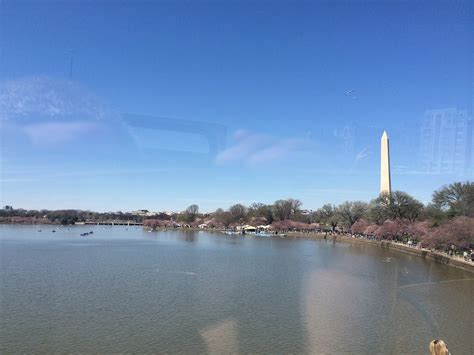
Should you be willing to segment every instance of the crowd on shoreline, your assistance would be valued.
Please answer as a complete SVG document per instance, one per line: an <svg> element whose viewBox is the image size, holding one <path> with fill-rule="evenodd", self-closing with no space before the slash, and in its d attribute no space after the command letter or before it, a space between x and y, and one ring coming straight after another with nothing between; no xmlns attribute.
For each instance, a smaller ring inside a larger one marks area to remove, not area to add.
<svg viewBox="0 0 474 355"><path fill-rule="evenodd" d="M362 241L382 243L387 243L411 249L435 253L460 261L462 261L474 264L474 249L467 249L459 250L454 244L447 250L442 250L426 247L422 243L411 240L404 241L388 239L378 239L376 236L372 235L357 234L348 232L334 233L319 233L318 237L325 239L329 237L334 240L338 237L342 237L349 240L357 239ZM294 235L297 236L303 236L300 232Z"/></svg>

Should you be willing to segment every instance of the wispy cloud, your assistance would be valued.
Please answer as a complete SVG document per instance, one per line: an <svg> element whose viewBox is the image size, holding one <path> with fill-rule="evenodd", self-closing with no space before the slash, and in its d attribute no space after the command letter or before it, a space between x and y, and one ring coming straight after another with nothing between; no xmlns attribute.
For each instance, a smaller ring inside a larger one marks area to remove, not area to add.
<svg viewBox="0 0 474 355"><path fill-rule="evenodd" d="M372 153L371 149L367 147L358 152L355 158L356 163L358 161L359 161L367 159L368 157L372 155Z"/></svg>
<svg viewBox="0 0 474 355"><path fill-rule="evenodd" d="M371 148L367 147L365 148L364 148L357 153L350 169L350 173L352 174L357 168L360 162L361 162L368 159L372 154Z"/></svg>
<svg viewBox="0 0 474 355"><path fill-rule="evenodd" d="M256 133L245 130L237 130L233 136L233 145L217 154L216 163L221 165L235 163L242 163L246 165L253 166L299 157L302 154L310 150L311 144L308 138L279 138L269 135Z"/></svg>

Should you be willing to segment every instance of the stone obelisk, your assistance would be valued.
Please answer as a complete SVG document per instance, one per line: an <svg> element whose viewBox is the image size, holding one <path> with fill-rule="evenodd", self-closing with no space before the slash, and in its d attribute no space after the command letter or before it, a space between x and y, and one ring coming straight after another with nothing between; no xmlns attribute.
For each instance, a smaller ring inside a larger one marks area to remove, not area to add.
<svg viewBox="0 0 474 355"><path fill-rule="evenodd" d="M387 134L384 130L381 140L381 178L380 193L391 193L391 185L390 166L389 143L389 139Z"/></svg>

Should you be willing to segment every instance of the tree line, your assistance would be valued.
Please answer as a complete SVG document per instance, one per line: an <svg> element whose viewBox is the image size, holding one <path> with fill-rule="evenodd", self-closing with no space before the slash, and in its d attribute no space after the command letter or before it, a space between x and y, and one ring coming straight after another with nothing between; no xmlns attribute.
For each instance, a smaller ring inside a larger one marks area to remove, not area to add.
<svg viewBox="0 0 474 355"><path fill-rule="evenodd" d="M405 192L395 191L389 194L383 193L369 202L359 201L347 201L337 205L327 203L315 211L302 209L302 201L292 198L276 200L273 204L253 203L248 206L241 204L235 204L226 209L219 208L211 213L200 213L198 205L194 204L180 212L170 214L160 213L147 217L125 212L109 212L105 213L77 210L36 210L8 209L0 210L0 223L51 223L72 224L84 221L104 222L109 221L134 221L154 228L183 226L196 227L203 224L210 228L234 228L239 225L247 224L255 226L270 225L276 230L319 231L360 234L378 239L401 240L411 240L433 248L443 249L454 245L459 248L473 247L474 221L474 182L457 182L444 186L434 192L430 203L425 205Z"/></svg>
<svg viewBox="0 0 474 355"><path fill-rule="evenodd" d="M2 209L0 212L0 223L16 223L39 224L56 224L69 225L81 222L92 221L97 222L120 221L131 221L139 223L143 222L146 217L126 212L99 212L79 210L70 209L62 210L37 210L15 209ZM150 217L161 219L171 217L163 213L159 213Z"/></svg>
<svg viewBox="0 0 474 355"><path fill-rule="evenodd" d="M430 203L425 205L404 191L395 191L391 193L383 193L369 202L359 201L347 201L337 205L328 203L314 211L303 210L301 200L291 198L276 201L272 204L254 203L248 206L236 203L225 210L221 208L209 214L200 214L198 205L191 206L170 222L155 220L144 221L151 226L170 226L170 223L183 222L188 226L195 227L204 222L208 228L234 228L239 225L247 224L255 226L262 225L271 225L273 229L289 231L325 231L335 233L349 233L367 236L380 240L412 241L434 249L447 249L453 246L461 249L474 248L474 182L457 182L444 186L434 192Z"/></svg>

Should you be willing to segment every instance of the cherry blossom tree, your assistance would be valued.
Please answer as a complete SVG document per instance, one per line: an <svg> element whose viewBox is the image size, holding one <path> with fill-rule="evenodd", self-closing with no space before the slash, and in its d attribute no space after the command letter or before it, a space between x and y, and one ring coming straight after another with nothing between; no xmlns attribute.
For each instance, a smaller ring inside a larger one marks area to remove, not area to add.
<svg viewBox="0 0 474 355"><path fill-rule="evenodd" d="M357 221L351 226L351 232L355 234L365 234L366 229L370 226L370 223L367 221L363 219L361 219Z"/></svg>
<svg viewBox="0 0 474 355"><path fill-rule="evenodd" d="M432 228L430 232L425 235L422 240L422 243L427 246L434 249L446 250L453 245L459 248L470 248L474 242L474 218L469 218L464 216L462 217L458 217L451 220L436 228Z"/></svg>

